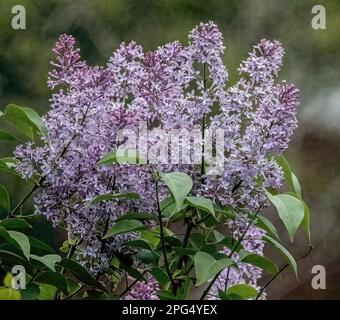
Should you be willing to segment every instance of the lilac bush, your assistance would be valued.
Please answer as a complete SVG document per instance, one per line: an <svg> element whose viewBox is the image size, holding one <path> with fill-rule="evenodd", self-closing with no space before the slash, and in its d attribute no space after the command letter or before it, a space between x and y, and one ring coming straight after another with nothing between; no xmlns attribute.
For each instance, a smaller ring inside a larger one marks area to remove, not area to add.
<svg viewBox="0 0 340 320"><path fill-rule="evenodd" d="M275 265L262 255L265 243L276 244L274 226L260 213L272 201L291 235L300 225L308 229L308 218L304 210L297 180L282 155L285 150L297 125L296 108L299 103L299 90L293 85L276 79L282 66L284 51L279 41L261 40L239 67L240 80L229 86L227 69L222 59L225 48L221 32L213 22L200 24L190 32L187 46L175 41L147 53L136 42L122 43L109 60L106 66L91 66L83 60L72 36L61 35L54 48L55 60L51 62L54 69L49 73L48 85L53 92L48 113L41 119L49 135L41 135L41 143L29 142L18 146L15 151L16 165L15 169L24 179L34 182L34 203L36 215L43 215L56 226L62 226L67 234L68 258L74 257L95 277L104 282L112 278L112 268L123 278L122 269L130 273L129 280L138 279L123 299L153 299L168 297L187 298L183 294L191 284L188 277L192 275L202 279L199 252L210 255L212 265L217 260L221 266L204 279L205 291L201 298L222 299L242 296L242 285L251 286L258 294L257 298L264 297L259 282L262 276L264 261L270 262L272 274L278 271ZM203 151L198 155L199 163L172 162L171 143L168 133L178 130L201 133L201 141L182 144L181 155L187 151L192 155L197 149ZM218 172L213 174L209 171L209 157L204 151L205 131L209 128L213 130L214 150L224 157L215 163ZM142 154L150 161L140 164L118 162L114 152L124 145ZM294 210L286 214L294 215L292 226L277 204L279 200ZM277 194L285 179L295 194ZM142 133L142 124L149 130L158 132L155 136ZM187 228L184 235L176 234L182 224ZM121 260L120 266L112 266L113 256ZM147 272L147 283L143 279L138 269ZM131 137L134 133L140 137L136 145ZM222 141L216 133L218 129L223 131ZM294 259L288 255L288 262L294 267ZM152 154L159 162L149 160ZM129 220L133 225L122 224ZM142 151L142 140L146 147Z"/></svg>

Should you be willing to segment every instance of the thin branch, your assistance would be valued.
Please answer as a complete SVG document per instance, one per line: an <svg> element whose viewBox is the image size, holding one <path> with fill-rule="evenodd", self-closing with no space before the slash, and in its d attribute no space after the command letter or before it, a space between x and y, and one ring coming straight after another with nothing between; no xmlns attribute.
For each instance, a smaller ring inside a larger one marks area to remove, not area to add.
<svg viewBox="0 0 340 320"><path fill-rule="evenodd" d="M67 255L67 259L71 259L76 250L77 245L81 243L79 242L78 244L76 243L72 245ZM60 292L59 288L56 292L53 300L61 298L58 296L60 296ZM63 266L60 273L62 276L65 271L65 269Z"/></svg>
<svg viewBox="0 0 340 320"><path fill-rule="evenodd" d="M35 184L33 187L24 197L18 204L9 214L9 218L10 218L14 217L17 212L27 200L40 186L41 185Z"/></svg>
<svg viewBox="0 0 340 320"><path fill-rule="evenodd" d="M265 200L259 207L255 213L252 217L244 231L241 236L233 247L229 255L228 254L228 258L231 258L233 254L238 248L242 241L243 241L246 234L264 205L265 204ZM213 284L215 283L219 276L222 271L221 271L217 273L204 292L200 298L200 300L203 300L209 292Z"/></svg>
<svg viewBox="0 0 340 320"><path fill-rule="evenodd" d="M79 293L86 285L84 284L82 285L76 290L72 293L63 299L64 300L68 300L70 299Z"/></svg>
<svg viewBox="0 0 340 320"><path fill-rule="evenodd" d="M194 224L192 221L191 217L187 223L186 234L185 232L184 238L182 244L182 248L186 248L190 237L190 235L195 225ZM183 262L185 261L186 257L185 255L182 255L179 259L177 267L177 269L181 269L182 267Z"/></svg>
<svg viewBox="0 0 340 320"><path fill-rule="evenodd" d="M291 264L288 263L279 269L279 270L265 285L261 288L258 294L255 299L256 300L258 300L261 296L262 294L269 285ZM308 252L305 254L296 259L296 261L302 260L303 259L307 257L312 253L313 247L314 246L310 245L309 248Z"/></svg>
<svg viewBox="0 0 340 320"><path fill-rule="evenodd" d="M149 270L144 270L142 274L137 278L136 278L134 282L132 282L129 286L128 285L125 289L119 296L119 300L120 299L127 293L128 293L137 282L140 281L147 272Z"/></svg>
<svg viewBox="0 0 340 320"><path fill-rule="evenodd" d="M156 198L158 215L160 227L160 235L164 261L167 274L171 283L173 283L172 276L170 270L169 263L167 257L165 245L164 233L162 221L162 215L160 207L159 198L158 185L158 181L156 181Z"/></svg>
<svg viewBox="0 0 340 320"><path fill-rule="evenodd" d="M205 172L204 165L204 160L205 147L204 149L205 143L204 144L205 136L205 129L206 121L205 114L204 112L202 119L202 150L201 167L201 175L203 176ZM203 68L203 82L204 92L206 92L206 85L207 81L206 74L206 63L204 63Z"/></svg>

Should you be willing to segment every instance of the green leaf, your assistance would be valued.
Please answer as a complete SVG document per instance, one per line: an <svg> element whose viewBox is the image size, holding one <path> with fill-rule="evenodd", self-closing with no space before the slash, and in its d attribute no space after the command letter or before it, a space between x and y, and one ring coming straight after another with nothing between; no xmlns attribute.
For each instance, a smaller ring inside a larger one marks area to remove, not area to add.
<svg viewBox="0 0 340 320"><path fill-rule="evenodd" d="M34 283L29 283L25 289L20 290L22 296L22 300L35 300L39 297L40 293L40 290L38 286Z"/></svg>
<svg viewBox="0 0 340 320"><path fill-rule="evenodd" d="M277 267L272 261L265 257L254 253L243 250L241 250L239 254L241 262L250 264L258 267L272 274L276 274L279 271Z"/></svg>
<svg viewBox="0 0 340 320"><path fill-rule="evenodd" d="M254 298L258 295L258 291L253 287L247 284L238 284L229 288L226 293L229 295L236 295L242 297L242 299L247 300L253 298Z"/></svg>
<svg viewBox="0 0 340 320"><path fill-rule="evenodd" d="M3 208L8 214L10 211L10 200L9 195L7 190L4 186L0 185L0 208Z"/></svg>
<svg viewBox="0 0 340 320"><path fill-rule="evenodd" d="M34 110L30 108L24 107L20 107L13 104L9 104L6 108L4 116L7 121L8 121L29 138L34 141L34 132L39 132L46 138L48 138L48 133L47 129L38 113Z"/></svg>
<svg viewBox="0 0 340 320"><path fill-rule="evenodd" d="M172 204L173 202L174 204L174 201L172 197L168 197L168 198L163 199L165 200L160 201L160 207L161 211L162 211Z"/></svg>
<svg viewBox="0 0 340 320"><path fill-rule="evenodd" d="M165 237L164 238L165 242L169 244L170 246L179 247L177 246L182 246L182 242L177 237L173 236L167 236Z"/></svg>
<svg viewBox="0 0 340 320"><path fill-rule="evenodd" d="M144 229L147 228L140 221L136 220L122 220L124 221L120 221L116 222L114 226L110 228L103 238L104 239L115 236L121 234Z"/></svg>
<svg viewBox="0 0 340 320"><path fill-rule="evenodd" d="M282 155L276 155L274 158L278 165L281 167L284 174L285 181L287 182L289 186L293 186L292 178L291 173L291 169L289 164L285 157Z"/></svg>
<svg viewBox="0 0 340 320"><path fill-rule="evenodd" d="M211 255L205 252L197 252L194 257L194 263L197 277L196 286L197 287L202 285L215 276L221 271L227 267L235 263L231 258L225 258L218 260L214 259Z"/></svg>
<svg viewBox="0 0 340 320"><path fill-rule="evenodd" d="M293 269L295 273L295 274L297 278L297 266L296 262L294 258L289 252L286 248L285 248L277 241L271 237L267 235L266 235L262 237L266 242L270 244L276 248Z"/></svg>
<svg viewBox="0 0 340 320"><path fill-rule="evenodd" d="M54 286L44 283L42 284L40 284L39 287L40 292L38 298L38 300L53 300L57 292L57 288Z"/></svg>
<svg viewBox="0 0 340 320"><path fill-rule="evenodd" d="M93 290L87 289L85 294L82 299L87 300L118 300L114 298L112 295L108 295L108 294L97 290Z"/></svg>
<svg viewBox="0 0 340 320"><path fill-rule="evenodd" d="M21 300L21 296L20 291L12 288L0 288L0 300Z"/></svg>
<svg viewBox="0 0 340 320"><path fill-rule="evenodd" d="M236 214L234 209L232 208L215 208L215 212L222 215L224 217L228 219L232 219L232 220L236 218Z"/></svg>
<svg viewBox="0 0 340 320"><path fill-rule="evenodd" d="M93 198L87 202L88 205L92 205L103 201L109 201L115 199L136 199L138 200L140 198L138 193L132 192L126 192L128 193L109 194L105 194L97 196Z"/></svg>
<svg viewBox="0 0 340 320"><path fill-rule="evenodd" d="M221 234L219 231L215 230L213 232L215 240L216 240L216 243L219 243L224 240L225 236L226 235Z"/></svg>
<svg viewBox="0 0 340 320"><path fill-rule="evenodd" d="M193 233L192 233L189 239L190 244L195 248L198 250L203 246L205 242L205 238L203 234L201 233L195 232Z"/></svg>
<svg viewBox="0 0 340 320"><path fill-rule="evenodd" d="M149 243L152 248L156 248L160 242L160 229L159 227L155 227L155 228L151 230L141 231L141 239L147 241L145 242Z"/></svg>
<svg viewBox="0 0 340 320"><path fill-rule="evenodd" d="M66 279L68 286L68 290L69 294L75 293L76 291L82 287L82 284L77 281L76 279L74 280L67 278L69 279Z"/></svg>
<svg viewBox="0 0 340 320"><path fill-rule="evenodd" d="M36 254L42 255L47 254L55 254L55 251L49 246L45 243L40 240L30 236L29 239L31 247L31 251L35 253Z"/></svg>
<svg viewBox="0 0 340 320"><path fill-rule="evenodd" d="M4 259L2 262L3 264L6 260L6 262L14 263L20 265L22 265L26 267L28 263L24 258L17 254L11 251L5 250L0 250L0 257Z"/></svg>
<svg viewBox="0 0 340 320"><path fill-rule="evenodd" d="M186 209L188 205L187 204L183 204L179 211L175 202L173 202L162 211L162 215L170 219L174 218L175 219L178 215L182 215L181 212L182 212Z"/></svg>
<svg viewBox="0 0 340 320"><path fill-rule="evenodd" d="M219 291L219 298L222 300L242 300L244 299L240 296L235 294L227 294L227 293L220 290Z"/></svg>
<svg viewBox="0 0 340 320"><path fill-rule="evenodd" d="M11 174L19 177L18 173L15 170L13 166L13 163L11 163L7 161L5 160L7 159L0 159L0 170Z"/></svg>
<svg viewBox="0 0 340 320"><path fill-rule="evenodd" d="M186 197L189 193L191 190L193 186L193 184L192 180L190 176L182 172L172 172L170 173L160 173L160 176L164 182L165 182L171 193L176 203L177 210L180 211Z"/></svg>
<svg viewBox="0 0 340 320"><path fill-rule="evenodd" d="M124 270L131 276L135 279L139 279L141 281L146 281L146 280L142 273L136 269L126 265L122 264L121 267Z"/></svg>
<svg viewBox="0 0 340 320"><path fill-rule="evenodd" d="M158 296L160 300L177 300L177 298L172 292L165 290L159 290L157 293Z"/></svg>
<svg viewBox="0 0 340 320"><path fill-rule="evenodd" d="M23 254L27 260L29 260L30 250L30 245L28 237L24 234L20 232L14 231L8 231L2 227L0 227L0 236L4 238L6 240L11 243L13 243L20 248Z"/></svg>
<svg viewBox="0 0 340 320"><path fill-rule="evenodd" d="M63 293L67 295L68 293L68 286L67 282L63 276L56 272L51 271L47 271L42 273L41 273L35 278L35 282L40 283L48 284L56 287Z"/></svg>
<svg viewBox="0 0 340 320"><path fill-rule="evenodd" d="M147 241L140 239L136 239L138 240L132 240L125 242L125 245L135 248L141 248L149 250L153 250L152 249Z"/></svg>
<svg viewBox="0 0 340 320"><path fill-rule="evenodd" d="M301 223L301 228L306 232L310 243L311 243L311 228L310 213L309 208L305 202L303 201L302 201L304 205L304 217Z"/></svg>
<svg viewBox="0 0 340 320"><path fill-rule="evenodd" d="M7 165L8 166L12 168L16 166L20 161L18 159L11 157L3 157L5 158L1 158L1 161L5 162Z"/></svg>
<svg viewBox="0 0 340 320"><path fill-rule="evenodd" d="M10 142L19 142L19 140L17 138L10 134L4 131L0 131L0 140Z"/></svg>
<svg viewBox="0 0 340 320"><path fill-rule="evenodd" d="M12 287L13 274L12 276L12 274L8 272L4 278L3 281L4 286L7 287Z"/></svg>
<svg viewBox="0 0 340 320"><path fill-rule="evenodd" d="M1 227L0 228L0 236L4 239L9 242L10 242L14 243L12 242L16 243L14 244L18 246L17 242L13 239L5 228Z"/></svg>
<svg viewBox="0 0 340 320"><path fill-rule="evenodd" d="M299 196L295 193L290 192L289 194L298 199L303 203L304 207L304 215L303 219L301 223L301 227L303 231L307 234L309 242L311 243L311 228L310 213L309 208L307 205L303 200L299 198Z"/></svg>
<svg viewBox="0 0 340 320"><path fill-rule="evenodd" d="M159 258L159 257L154 251L146 250L139 250L136 255L137 259L141 261L142 263L149 264L154 264L152 265L158 264Z"/></svg>
<svg viewBox="0 0 340 320"><path fill-rule="evenodd" d="M106 292L106 288L98 281L85 269L79 264L76 262L69 259L62 259L62 260L59 264L63 267L69 270L77 279L83 283L91 285L96 287Z"/></svg>
<svg viewBox="0 0 340 320"><path fill-rule="evenodd" d="M188 256L192 255L192 256L196 254L197 252L198 251L192 248L175 247L173 247L173 249L175 253L177 256L188 255Z"/></svg>
<svg viewBox="0 0 340 320"><path fill-rule="evenodd" d="M265 192L268 198L276 208L281 219L286 227L290 238L292 243L296 232L304 217L304 209L305 211L304 205L300 200L291 195L287 194L281 194L273 195L268 192Z"/></svg>
<svg viewBox="0 0 340 320"><path fill-rule="evenodd" d="M24 234L20 232L14 231L8 231L8 233L11 237L11 238L15 240L20 247L25 257L29 260L30 254L30 245L29 238Z"/></svg>
<svg viewBox="0 0 340 320"><path fill-rule="evenodd" d="M119 150L114 150L110 152L101 158L98 164L147 164L147 162L146 157L135 150L127 150L117 149Z"/></svg>
<svg viewBox="0 0 340 320"><path fill-rule="evenodd" d="M154 267L150 270L149 271L158 282L162 285L166 285L169 281L168 275L161 268L157 267Z"/></svg>
<svg viewBox="0 0 340 320"><path fill-rule="evenodd" d="M302 195L301 186L298 179L294 173L292 171L292 179L293 185L293 189L297 195L301 198Z"/></svg>
<svg viewBox="0 0 340 320"><path fill-rule="evenodd" d="M17 218L8 218L1 221L0 222L0 226L3 227L8 230L27 230L32 229L32 227L28 222L23 219Z"/></svg>
<svg viewBox="0 0 340 320"><path fill-rule="evenodd" d="M287 182L290 187L295 192L301 197L301 188L298 180L294 173L292 172L289 164L285 157L282 155L276 155L275 158L276 161L279 166L281 167L284 174L285 181Z"/></svg>
<svg viewBox="0 0 340 320"><path fill-rule="evenodd" d="M243 249L243 246L240 242L237 247L238 248L234 248L236 243L233 239L228 236L226 237L220 241L221 244L232 250L235 250L235 252L238 252Z"/></svg>
<svg viewBox="0 0 340 320"><path fill-rule="evenodd" d="M30 255L31 258L40 262L46 266L53 271L56 271L55 266L55 264L61 261L61 256L54 254L50 254L40 257L33 254Z"/></svg>
<svg viewBox="0 0 340 320"><path fill-rule="evenodd" d="M258 213L257 218L256 225L267 232L269 234L274 237L278 240L280 240L277 229L276 228L267 218L259 214Z"/></svg>
<svg viewBox="0 0 340 320"><path fill-rule="evenodd" d="M180 286L176 294L177 301L178 300L187 300L191 289L191 280L189 276L187 276L184 281L182 281Z"/></svg>
<svg viewBox="0 0 340 320"><path fill-rule="evenodd" d="M198 197L188 196L187 198L186 196L186 201L192 206L201 210L202 211L207 212L215 216L215 212L214 210L213 203L210 199Z"/></svg>
<svg viewBox="0 0 340 320"><path fill-rule="evenodd" d="M153 220L157 219L153 215L149 213L144 213L134 212L132 213L128 213L121 216L115 220L116 222L124 220Z"/></svg>

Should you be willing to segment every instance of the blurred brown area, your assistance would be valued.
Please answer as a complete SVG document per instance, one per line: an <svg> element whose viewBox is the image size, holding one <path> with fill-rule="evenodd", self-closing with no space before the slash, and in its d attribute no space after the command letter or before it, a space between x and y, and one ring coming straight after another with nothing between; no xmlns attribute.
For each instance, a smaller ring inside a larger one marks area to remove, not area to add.
<svg viewBox="0 0 340 320"><path fill-rule="evenodd" d="M188 0L72 0L1 0L0 8L0 111L8 102L35 108L42 114L47 112L50 93L46 85L47 74L52 56L51 49L60 33L71 33L77 38L83 57L93 64L105 64L114 49L123 41L136 40L148 50L175 39L185 42L188 32L201 21L212 20L218 24L225 37L226 52L225 61L229 68L231 84L237 79L237 68L253 45L262 38L276 39L282 42L287 52L281 78L294 83L301 89L301 105L298 113L299 127L286 155L302 186L304 199L310 206L312 218L312 237L314 248L311 255L299 262L299 282L290 269L284 272L282 282L278 279L273 282L267 292L270 299L340 299L340 293L340 195L340 150L339 146L340 124L340 36L340 0L311 1L275 0L216 0L212 1ZM27 15L27 30L21 31L11 29L11 8L17 4L25 5ZM12 202L16 203L29 186L19 187L19 180L0 173L0 183L6 185L12 196ZM311 26L312 15L311 10L315 4L325 5L327 30L314 30ZM314 290L311 286L312 275L311 270L314 265L324 265L327 273L326 290ZM292 245L286 236L284 242L297 258L308 250L307 237L301 233ZM286 233L273 210L268 210L267 215L280 229L282 235ZM12 154L13 145L0 143L0 157ZM269 250L268 254L284 264L279 257ZM46 231L46 239L51 237L50 229L41 229ZM32 210L29 204L24 210Z"/></svg>

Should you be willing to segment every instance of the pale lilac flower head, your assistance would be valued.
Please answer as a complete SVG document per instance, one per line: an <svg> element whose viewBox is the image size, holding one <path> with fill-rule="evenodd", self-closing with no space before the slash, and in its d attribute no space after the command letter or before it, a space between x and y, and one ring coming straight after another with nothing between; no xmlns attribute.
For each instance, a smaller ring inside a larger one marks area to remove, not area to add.
<svg viewBox="0 0 340 320"><path fill-rule="evenodd" d="M158 295L157 297L157 292L160 288L158 282L152 277L147 276L146 282L144 281L140 281L136 283L128 293L124 296L124 300L159 300Z"/></svg>

